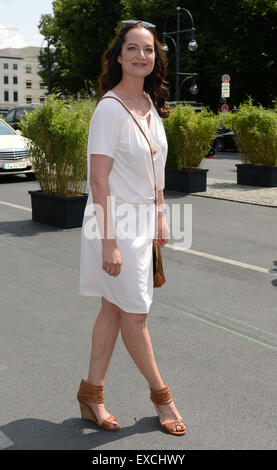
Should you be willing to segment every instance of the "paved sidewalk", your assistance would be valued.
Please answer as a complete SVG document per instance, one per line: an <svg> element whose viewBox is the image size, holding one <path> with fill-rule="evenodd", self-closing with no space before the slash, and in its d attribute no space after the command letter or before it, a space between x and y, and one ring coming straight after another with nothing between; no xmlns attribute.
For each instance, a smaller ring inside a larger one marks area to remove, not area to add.
<svg viewBox="0 0 277 470"><path fill-rule="evenodd" d="M255 186L239 185L235 181L223 179L207 178L207 190L204 192L191 193L191 195L234 201L272 207L277 207L277 187L271 187L268 188Z"/></svg>
<svg viewBox="0 0 277 470"><path fill-rule="evenodd" d="M213 198L205 199L205 194L166 194L170 202L193 203L193 250L182 252L164 248L163 259L167 283L160 289L155 289L148 324L159 370L170 387L178 411L184 418L188 430L185 436L171 436L161 429L147 383L127 351L120 333L105 380L104 396L107 409L120 420L121 429L115 433L105 432L92 423L81 420L76 395L81 378L86 376L91 345L91 330L101 306L100 298L78 296L81 229L61 229L45 224L36 223L31 220L29 189L39 188L39 182L13 178L0 186L0 233L1 275L0 394L4 405L0 410L0 450L96 450L114 452L122 450L163 450L170 454L175 449L182 454L188 450L268 450L277 448L276 413L276 363L277 342L276 319L277 312L276 297L277 280L268 273L253 268L277 268L277 254L271 237L277 230L276 208L266 207L257 211L257 206L234 204ZM233 179L223 182L220 178L215 186L222 192L225 184L234 185ZM208 180L208 193L212 180ZM262 188L251 188L259 192Z"/></svg>

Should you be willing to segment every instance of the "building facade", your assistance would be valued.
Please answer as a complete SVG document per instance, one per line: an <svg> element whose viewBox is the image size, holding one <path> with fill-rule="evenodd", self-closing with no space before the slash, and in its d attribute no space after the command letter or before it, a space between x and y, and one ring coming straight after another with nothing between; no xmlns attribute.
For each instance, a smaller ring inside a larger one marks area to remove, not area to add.
<svg viewBox="0 0 277 470"><path fill-rule="evenodd" d="M0 107L11 109L11 108L20 105L24 101L23 80L23 58L19 55L13 55L3 54L0 49Z"/></svg>
<svg viewBox="0 0 277 470"><path fill-rule="evenodd" d="M39 68L39 61L38 57L40 52L40 47L28 46L30 47L18 48L12 48L0 49L0 107L10 108L26 104L39 103L43 102L48 92L47 86L43 82L41 78L38 74ZM13 100L17 97L17 101ZM12 68L17 66L17 69ZM17 71L17 76L14 72Z"/></svg>

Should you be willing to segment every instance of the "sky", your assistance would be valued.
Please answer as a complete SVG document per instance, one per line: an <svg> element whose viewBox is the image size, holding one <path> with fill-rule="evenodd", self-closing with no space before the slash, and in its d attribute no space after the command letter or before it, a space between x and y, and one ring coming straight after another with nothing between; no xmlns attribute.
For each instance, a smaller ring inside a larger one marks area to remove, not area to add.
<svg viewBox="0 0 277 470"><path fill-rule="evenodd" d="M42 47L43 37L39 33L37 26L39 22L41 14L53 13L52 6L52 0L0 0L0 49L5 48L18 48L30 46ZM11 29L2 29L4 28L13 28Z"/></svg>

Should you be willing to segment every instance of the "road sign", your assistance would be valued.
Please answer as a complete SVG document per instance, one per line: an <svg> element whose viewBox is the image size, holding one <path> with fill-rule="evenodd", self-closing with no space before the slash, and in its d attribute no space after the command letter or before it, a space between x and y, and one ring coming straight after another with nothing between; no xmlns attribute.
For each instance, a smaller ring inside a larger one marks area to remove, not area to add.
<svg viewBox="0 0 277 470"><path fill-rule="evenodd" d="M221 107L221 111L224 112L228 112L229 108L230 107L226 104L223 104Z"/></svg>
<svg viewBox="0 0 277 470"><path fill-rule="evenodd" d="M224 74L222 77L222 82L230 82L230 76L228 74Z"/></svg>
<svg viewBox="0 0 277 470"><path fill-rule="evenodd" d="M230 96L230 83L228 82L222 82L221 93L221 97L224 98L229 98Z"/></svg>

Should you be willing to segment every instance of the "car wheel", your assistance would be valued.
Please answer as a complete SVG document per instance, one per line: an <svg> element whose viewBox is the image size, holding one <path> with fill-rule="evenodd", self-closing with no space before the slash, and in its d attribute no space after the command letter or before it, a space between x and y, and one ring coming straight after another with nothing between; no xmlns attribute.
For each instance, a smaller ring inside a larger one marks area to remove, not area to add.
<svg viewBox="0 0 277 470"><path fill-rule="evenodd" d="M216 138L215 145L215 150L218 152L222 152L224 149L224 144L223 139L219 139L221 138L217 139Z"/></svg>

